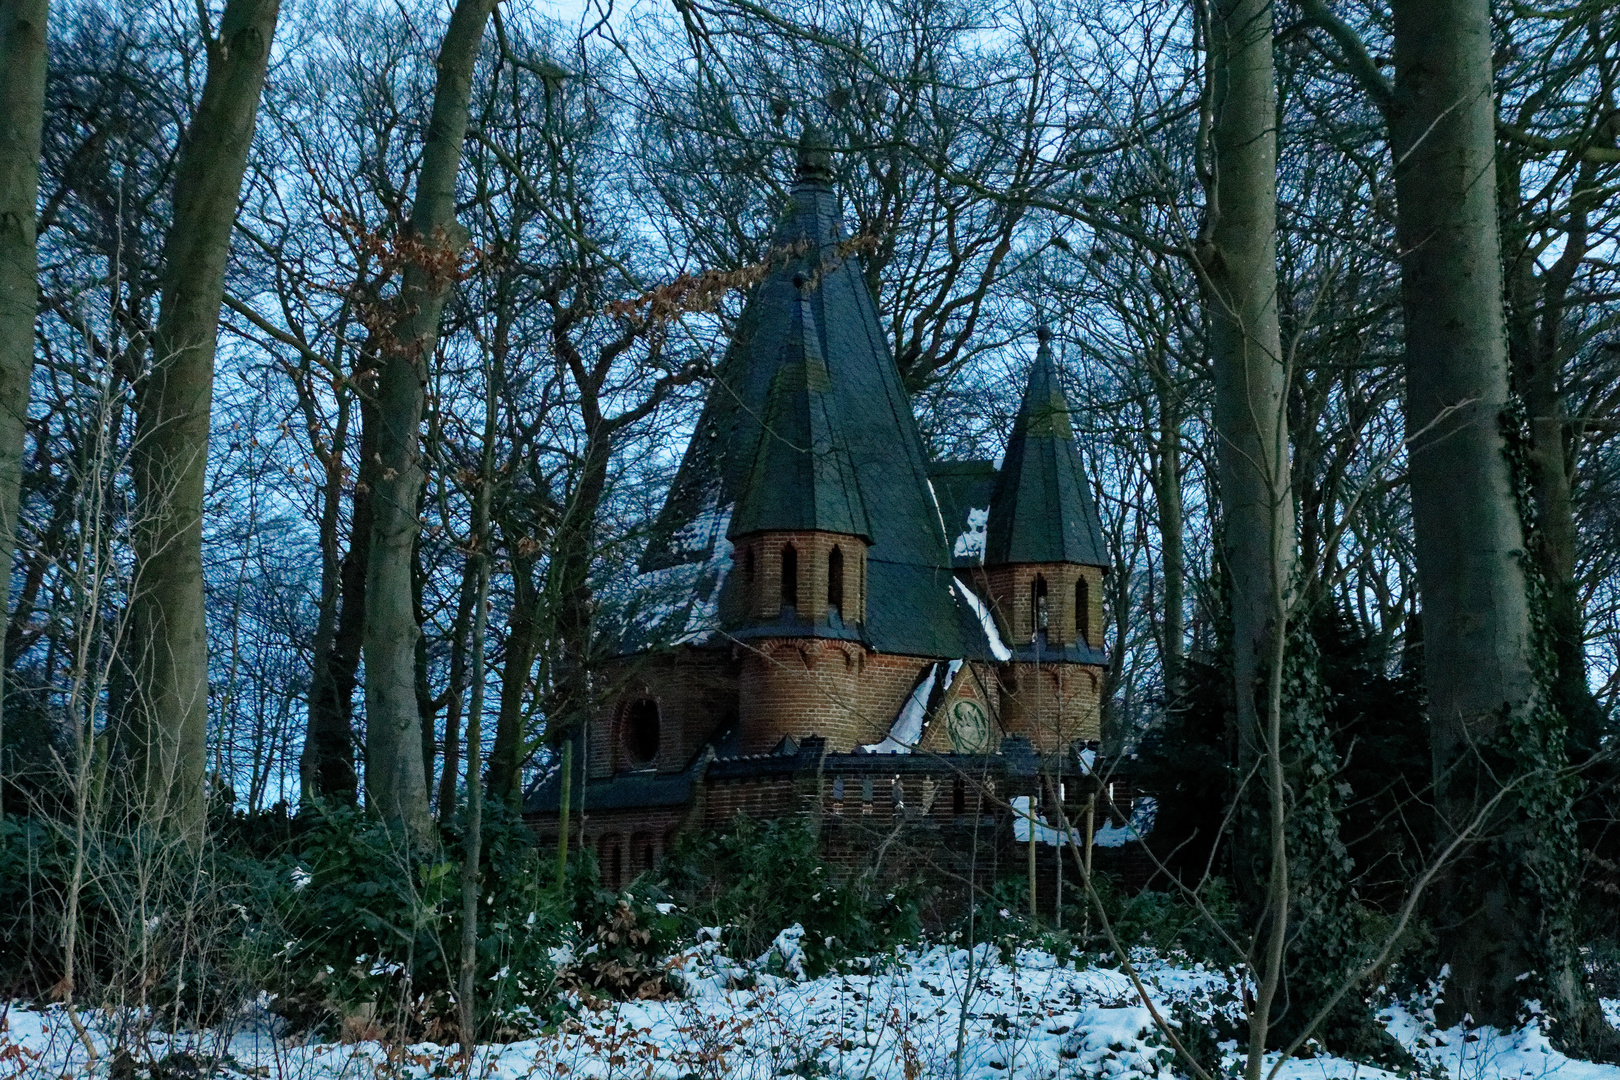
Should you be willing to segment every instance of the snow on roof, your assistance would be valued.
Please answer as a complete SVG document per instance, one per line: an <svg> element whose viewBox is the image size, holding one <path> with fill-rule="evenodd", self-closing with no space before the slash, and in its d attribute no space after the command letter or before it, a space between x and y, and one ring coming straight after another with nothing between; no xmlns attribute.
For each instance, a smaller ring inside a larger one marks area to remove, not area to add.
<svg viewBox="0 0 1620 1080"><path fill-rule="evenodd" d="M968 558L982 561L989 512L987 508L969 508L967 516L967 529L956 537L953 549L953 556L959 558Z"/></svg>
<svg viewBox="0 0 1620 1080"><path fill-rule="evenodd" d="M960 658L945 665L937 664L931 665L927 673L904 702L885 739L877 743L864 745L862 749L870 753L907 754L920 742L930 700L943 667L944 680L940 688L941 694L950 688L964 663Z"/></svg>
<svg viewBox="0 0 1620 1080"><path fill-rule="evenodd" d="M998 661L1006 661L1012 659L1012 654L1001 638L993 616L989 609L973 590L959 579L954 582L957 590L979 620L993 657Z"/></svg>

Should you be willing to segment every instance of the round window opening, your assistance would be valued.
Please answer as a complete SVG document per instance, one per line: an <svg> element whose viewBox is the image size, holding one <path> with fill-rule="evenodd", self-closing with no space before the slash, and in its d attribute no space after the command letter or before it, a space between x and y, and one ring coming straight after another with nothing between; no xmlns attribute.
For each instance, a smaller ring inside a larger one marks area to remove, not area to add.
<svg viewBox="0 0 1620 1080"><path fill-rule="evenodd" d="M626 755L633 764L642 765L651 763L657 756L660 743L660 718L657 702L646 698L633 701L626 708L623 724L623 736Z"/></svg>

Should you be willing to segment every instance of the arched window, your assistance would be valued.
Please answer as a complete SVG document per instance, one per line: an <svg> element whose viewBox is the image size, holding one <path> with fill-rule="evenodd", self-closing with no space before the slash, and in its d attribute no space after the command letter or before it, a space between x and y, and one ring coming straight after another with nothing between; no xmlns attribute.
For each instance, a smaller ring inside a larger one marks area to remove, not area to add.
<svg viewBox="0 0 1620 1080"><path fill-rule="evenodd" d="M1089 622L1090 601L1089 592L1089 583L1083 575L1076 581L1075 590L1075 632L1078 640L1084 644L1090 645Z"/></svg>
<svg viewBox="0 0 1620 1080"><path fill-rule="evenodd" d="M614 834L608 834L601 837L598 844L599 867L605 882L610 889L618 890L623 884L624 861L623 842L622 837Z"/></svg>
<svg viewBox="0 0 1620 1080"><path fill-rule="evenodd" d="M798 608L798 560L796 548L791 544L786 544L782 550L781 561L781 605L785 608Z"/></svg>
<svg viewBox="0 0 1620 1080"><path fill-rule="evenodd" d="M660 745L660 713L657 703L649 698L641 698L631 702L625 709L622 722L622 743L627 758L633 765L646 765L652 763L657 757Z"/></svg>
<svg viewBox="0 0 1620 1080"><path fill-rule="evenodd" d="M1046 579L1041 575L1037 575L1034 580L1033 589L1033 602L1034 628L1036 632L1042 632L1048 630L1048 592Z"/></svg>
<svg viewBox="0 0 1620 1080"><path fill-rule="evenodd" d="M754 582L755 570L755 558L754 549L751 544L745 549L744 556L744 574L746 584L751 586Z"/></svg>
<svg viewBox="0 0 1620 1080"><path fill-rule="evenodd" d="M827 603L830 614L836 613L841 619L844 599L844 566L842 553L840 547L834 546L828 555L828 572Z"/></svg>

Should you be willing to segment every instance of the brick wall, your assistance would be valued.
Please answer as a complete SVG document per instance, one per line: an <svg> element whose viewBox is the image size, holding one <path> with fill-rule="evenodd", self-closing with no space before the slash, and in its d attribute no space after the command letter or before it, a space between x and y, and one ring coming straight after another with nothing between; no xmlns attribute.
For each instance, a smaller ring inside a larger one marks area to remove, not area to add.
<svg viewBox="0 0 1620 1080"><path fill-rule="evenodd" d="M1035 632L1034 587L1037 576L1043 577L1047 585L1048 640L1054 647L1067 645L1078 641L1076 614L1076 583L1082 579L1086 582L1085 599L1089 608L1079 626L1087 643L1100 648L1103 640L1102 568L1061 563L1057 564L1026 564L978 568L971 575L974 588L995 614L1005 642L1015 648L1031 641Z"/></svg>
<svg viewBox="0 0 1620 1080"><path fill-rule="evenodd" d="M733 569L743 585L734 602L740 608L741 622L774 622L781 612L783 548L792 543L797 555L797 616L814 625L825 625L828 613L828 570L830 553L837 546L843 558L843 596L842 621L847 624L864 623L866 604L866 541L856 536L819 532L769 532L739 538L733 552Z"/></svg>
<svg viewBox="0 0 1620 1080"><path fill-rule="evenodd" d="M1100 692L1102 669L1090 665L1070 664L1041 664L1017 662L1005 665L1000 673L999 711L1003 729L1009 734L1028 737L1039 753L1055 753L1076 740L1093 741L1100 739Z"/></svg>
<svg viewBox="0 0 1620 1080"><path fill-rule="evenodd" d="M655 767L664 772L683 768L699 748L737 715L737 668L728 651L685 647L618 660L604 670L605 701L590 730L591 777L604 777L626 767ZM624 753L623 722L628 705L643 697L655 701L659 707L660 733L658 754L651 763L631 763Z"/></svg>
<svg viewBox="0 0 1620 1080"><path fill-rule="evenodd" d="M762 639L748 643L742 657L737 690L742 752L764 753L774 749L784 736L822 735L836 751L850 749L869 732L870 725L861 716L859 689L868 658L865 648L854 642L813 638Z"/></svg>

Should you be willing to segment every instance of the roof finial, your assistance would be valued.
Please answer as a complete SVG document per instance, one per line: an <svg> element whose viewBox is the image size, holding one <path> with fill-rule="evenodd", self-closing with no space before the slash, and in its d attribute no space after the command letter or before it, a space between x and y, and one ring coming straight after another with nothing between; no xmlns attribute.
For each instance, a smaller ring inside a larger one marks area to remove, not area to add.
<svg viewBox="0 0 1620 1080"><path fill-rule="evenodd" d="M797 147L797 176L800 182L829 185L833 177L830 145L824 133L814 123L806 122Z"/></svg>
<svg viewBox="0 0 1620 1080"><path fill-rule="evenodd" d="M1039 343L1043 346L1050 342L1053 335L1050 327L1043 319L1038 325L1036 331L1036 336Z"/></svg>

